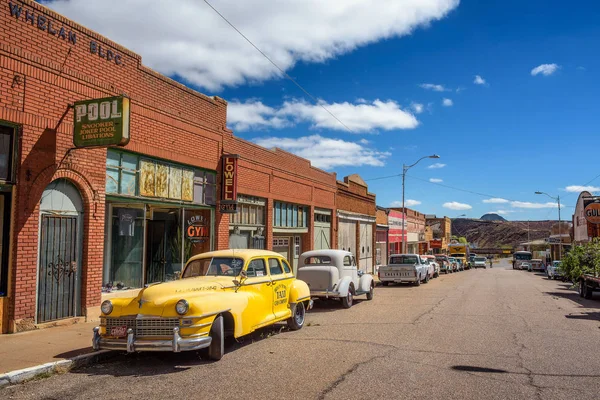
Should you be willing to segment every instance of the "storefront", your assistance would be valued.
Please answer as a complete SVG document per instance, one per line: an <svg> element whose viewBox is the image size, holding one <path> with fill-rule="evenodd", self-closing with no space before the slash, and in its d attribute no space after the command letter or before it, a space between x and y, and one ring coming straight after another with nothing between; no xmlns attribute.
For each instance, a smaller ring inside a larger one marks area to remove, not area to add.
<svg viewBox="0 0 600 400"><path fill-rule="evenodd" d="M293 267L294 275L297 271L298 263L298 259L302 251L302 246L304 241L308 240L310 215L308 206L301 205L277 201L273 203L273 238L272 245L273 251L279 253L287 259Z"/></svg>
<svg viewBox="0 0 600 400"><path fill-rule="evenodd" d="M313 236L314 234L314 243L313 250L332 249L331 238L331 231L332 211L330 210L315 208L314 213L313 229L314 229Z"/></svg>
<svg viewBox="0 0 600 400"><path fill-rule="evenodd" d="M214 250L214 227L216 195L216 172L192 167L156 159L133 153L108 149L106 168L106 239L103 278L103 292L139 288L146 284L173 280L178 277L184 264L192 255Z"/></svg>
<svg viewBox="0 0 600 400"><path fill-rule="evenodd" d="M230 215L229 234L229 247L232 249L266 249L265 239L266 231L265 227L266 205L265 199L239 194L237 197L238 205L238 212Z"/></svg>
<svg viewBox="0 0 600 400"><path fill-rule="evenodd" d="M406 230L406 224L404 216L402 212L394 210L390 210L388 218L389 228L389 233L388 237L389 243L389 250L390 254L402 254L402 241L407 241Z"/></svg>

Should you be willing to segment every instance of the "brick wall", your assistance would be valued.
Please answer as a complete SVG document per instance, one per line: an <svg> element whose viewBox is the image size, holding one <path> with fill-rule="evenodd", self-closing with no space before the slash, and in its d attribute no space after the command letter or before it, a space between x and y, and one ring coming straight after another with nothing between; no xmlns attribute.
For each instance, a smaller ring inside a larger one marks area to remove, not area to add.
<svg viewBox="0 0 600 400"><path fill-rule="evenodd" d="M72 149L73 113L68 113L57 131L53 129L69 105L78 100L126 94L131 100L131 141L125 148L130 151L220 172L220 155L226 153L240 154L238 193L267 198L267 247L272 246L272 201L279 200L309 205L313 216L314 206L336 211L336 175L311 167L308 161L281 150L269 150L235 137L226 127L227 102L217 97L210 97L192 90L142 65L140 56L84 27L75 23L31 0L13 0L0 4L0 120L20 125L16 194L16 207L13 211L14 224L8 312L14 330L31 329L35 315L38 244L39 202L43 191L54 179L65 178L77 185L84 202L84 216L82 298L83 313L100 302L104 245L106 149ZM215 223L215 247L220 250L228 247L229 216L217 212ZM312 233L305 235L303 247L312 246Z"/></svg>

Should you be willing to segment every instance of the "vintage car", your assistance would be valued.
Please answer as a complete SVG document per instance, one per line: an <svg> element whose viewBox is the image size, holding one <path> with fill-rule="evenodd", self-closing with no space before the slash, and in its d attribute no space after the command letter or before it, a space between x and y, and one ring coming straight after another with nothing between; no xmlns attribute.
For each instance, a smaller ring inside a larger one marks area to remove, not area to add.
<svg viewBox="0 0 600 400"><path fill-rule="evenodd" d="M474 257L472 263L473 268L476 269L481 268L486 269L486 259L485 257L481 257L477 256L479 257Z"/></svg>
<svg viewBox="0 0 600 400"><path fill-rule="evenodd" d="M427 260L427 264L429 264L430 272L429 270L431 278L435 278L439 277L440 273L440 266L438 262L436 260L435 256L431 255L422 255L421 258L425 260Z"/></svg>
<svg viewBox="0 0 600 400"><path fill-rule="evenodd" d="M123 350L128 352L151 351L181 351L202 350L201 355L212 360L220 360L224 353L224 340L226 336L241 337L263 327L283 321L293 330L302 329L305 319L305 311L313 306L309 289L305 282L296 279L287 260L278 253L262 250L225 250L205 253L192 257L183 268L180 280L149 285L132 298L118 298L104 301L101 306L100 326L93 329L93 349Z"/></svg>
<svg viewBox="0 0 600 400"><path fill-rule="evenodd" d="M561 261L554 260L551 264L548 265L546 273L548 279L562 279L563 277L562 271L561 271L560 267Z"/></svg>
<svg viewBox="0 0 600 400"><path fill-rule="evenodd" d="M379 279L383 286L387 286L391 283L411 283L417 286L421 285L421 282L428 283L430 278L431 278L428 264L426 264L420 256L416 254L394 254L389 257L389 261L388 265L380 267L379 272Z"/></svg>
<svg viewBox="0 0 600 400"><path fill-rule="evenodd" d="M297 277L308 285L310 289L310 295L314 298L340 298L344 308L350 308L353 303L353 297L364 294L368 300L373 300L375 284L372 275L364 273L358 270L354 255L350 252L342 250L315 250L302 253L299 259Z"/></svg>
<svg viewBox="0 0 600 400"><path fill-rule="evenodd" d="M448 256L444 255L436 255L435 258L436 262L440 265L440 271L445 273L445 274L454 272L453 271Z"/></svg>

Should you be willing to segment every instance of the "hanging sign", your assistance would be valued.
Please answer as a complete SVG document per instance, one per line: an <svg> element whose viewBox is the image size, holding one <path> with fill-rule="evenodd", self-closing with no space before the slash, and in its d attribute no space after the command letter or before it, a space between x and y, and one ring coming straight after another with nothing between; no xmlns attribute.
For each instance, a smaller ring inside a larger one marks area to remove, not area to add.
<svg viewBox="0 0 600 400"><path fill-rule="evenodd" d="M237 213L237 192L238 170L238 161L239 155L222 155L222 180L221 185L222 189L220 207L220 213Z"/></svg>
<svg viewBox="0 0 600 400"><path fill-rule="evenodd" d="M600 203L598 202L590 202L585 206L584 213L585 218L589 223L596 224L600 224Z"/></svg>
<svg viewBox="0 0 600 400"><path fill-rule="evenodd" d="M118 96L99 99L79 101L74 103L74 131L73 142L76 147L80 148L85 147L118 145L125 146L130 141L129 125L130 105L128 97Z"/></svg>

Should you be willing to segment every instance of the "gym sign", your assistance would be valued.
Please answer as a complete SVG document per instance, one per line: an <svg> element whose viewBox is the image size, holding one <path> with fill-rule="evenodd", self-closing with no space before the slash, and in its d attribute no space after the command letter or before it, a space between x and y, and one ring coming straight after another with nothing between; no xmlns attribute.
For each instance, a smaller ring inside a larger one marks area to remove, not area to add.
<svg viewBox="0 0 600 400"><path fill-rule="evenodd" d="M80 101L74 104L74 130L73 143L78 148L116 145L125 146L130 140L129 126L130 106L129 99L122 96Z"/></svg>

